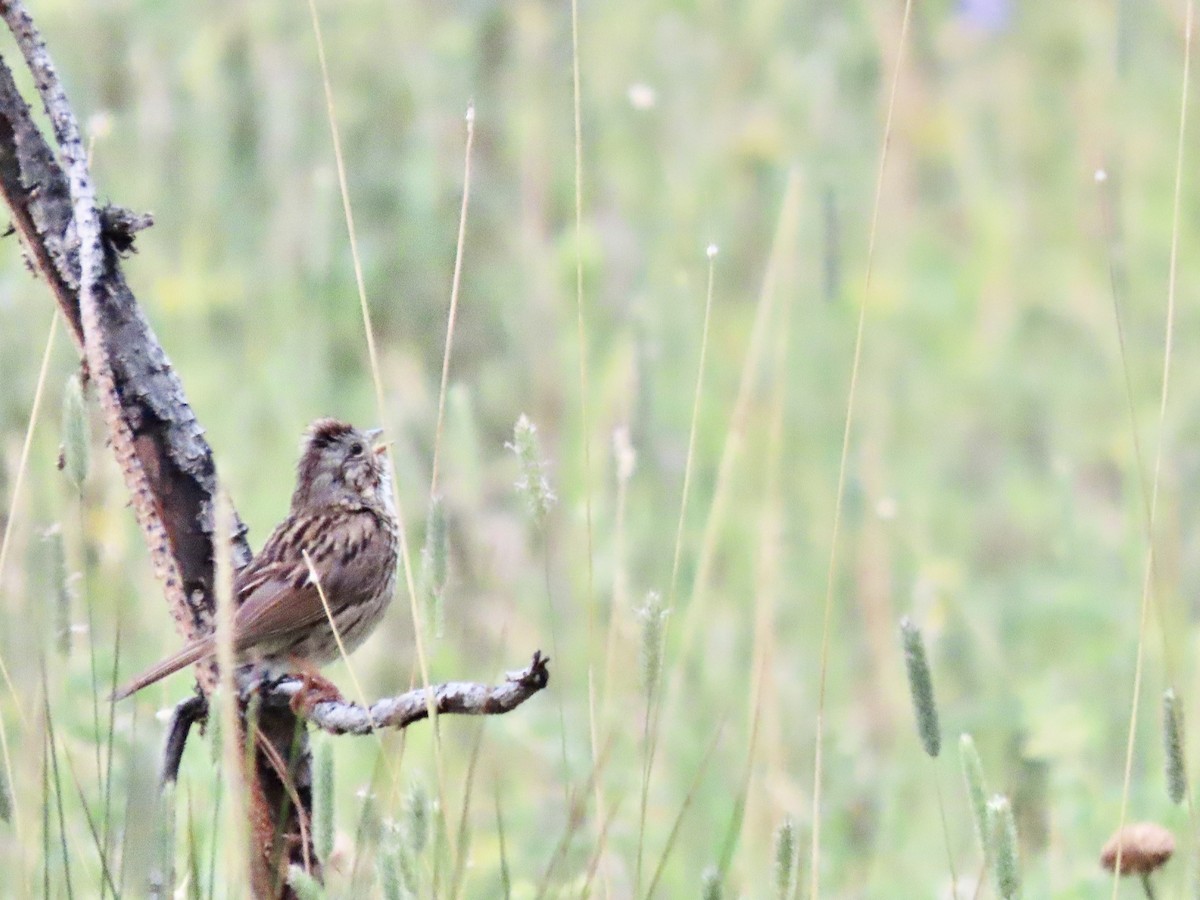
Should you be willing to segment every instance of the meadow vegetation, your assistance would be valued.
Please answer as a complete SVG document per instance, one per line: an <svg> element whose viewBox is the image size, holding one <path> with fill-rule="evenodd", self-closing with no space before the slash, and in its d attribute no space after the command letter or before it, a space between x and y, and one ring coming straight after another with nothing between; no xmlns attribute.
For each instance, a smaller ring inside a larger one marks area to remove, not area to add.
<svg viewBox="0 0 1200 900"><path fill-rule="evenodd" d="M93 142L93 174L105 199L156 215L125 270L186 388L255 548L286 511L300 432L320 414L388 428L410 548L418 566L428 530L446 550L439 598L417 604L431 680L497 681L539 649L551 656L549 689L506 717L443 720L377 739L316 736L328 896L809 897L813 836L818 821L820 895L834 898L973 897L983 863L977 829L1015 840L1024 897L1093 898L1113 890L1098 853L1121 819L1131 739L1126 821L1152 819L1174 831L1180 850L1154 882L1161 896L1184 896L1197 877L1197 832L1177 765L1168 797L1160 697L1172 688L1185 723L1200 696L1196 597L1200 597L1200 258L1194 115L1180 143L1186 2L1082 4L934 0L915 4L905 32L903 2L603 2L578 8L581 209L577 232L572 6L543 0L317 3L385 404L377 407L312 22L305 4L43 0L33 8ZM168 710L192 688L182 673L111 709L107 690L179 645L92 404L79 411L76 350L57 328L20 493L15 492L54 308L12 239L0 243L0 518L8 548L0 575L0 724L5 740L0 892L8 896L143 896L171 870L180 897L239 896L222 816L219 739L193 740L172 796L158 798L155 774ZM420 680L404 581L386 621L350 662L368 697L399 693ZM468 106L474 107L469 203L437 476L440 510L428 512L446 329L460 223ZM939 753L914 725L900 620L918 630L938 709ZM960 734L986 787L973 796L963 779ZM89 463L57 468L62 443L89 448ZM820 809L813 804L818 717L822 724ZM341 663L326 672L353 699L353 681ZM523 454L516 422L537 428ZM541 477L554 499L529 505ZM1140 705L1130 724L1141 641ZM977 896L1000 896L990 872Z"/></svg>

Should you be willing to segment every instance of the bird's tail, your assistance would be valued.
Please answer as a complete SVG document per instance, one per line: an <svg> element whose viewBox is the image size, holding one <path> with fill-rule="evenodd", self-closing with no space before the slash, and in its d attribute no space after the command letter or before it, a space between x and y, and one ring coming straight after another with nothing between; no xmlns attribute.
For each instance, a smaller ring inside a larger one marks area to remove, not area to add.
<svg viewBox="0 0 1200 900"><path fill-rule="evenodd" d="M161 661L112 694L110 699L115 702L123 699L159 680L205 658L215 652L215 645L211 635L191 641L175 654Z"/></svg>

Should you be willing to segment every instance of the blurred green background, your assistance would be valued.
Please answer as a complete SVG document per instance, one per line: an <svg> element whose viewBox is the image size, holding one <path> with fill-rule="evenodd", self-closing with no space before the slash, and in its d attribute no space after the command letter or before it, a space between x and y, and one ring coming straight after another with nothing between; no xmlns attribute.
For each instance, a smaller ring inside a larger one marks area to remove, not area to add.
<svg viewBox="0 0 1200 900"><path fill-rule="evenodd" d="M373 860L397 832L414 789L440 798L466 862L461 896L503 897L498 809L513 896L534 897L564 834L564 854L547 879L550 895L633 897L640 844L643 891L686 804L656 896L700 897L701 871L727 858L726 897L775 897L773 832L790 815L801 834L799 896L807 896L822 620L858 309L868 309L833 591L826 706L820 866L823 897L951 897L951 855L962 897L972 896L981 861L956 755L959 732L976 736L990 788L1013 796L1027 897L1094 897L1110 890L1097 854L1119 819L1146 553L1146 489L1161 445L1155 565L1128 816L1167 824L1184 847L1157 884L1178 897L1195 876L1193 827L1164 793L1158 697L1172 683L1190 712L1197 694L1195 599L1200 593L1198 300L1200 203L1192 127L1185 135L1173 363L1164 426L1159 425L1184 41L1185 3L1020 3L1010 0L917 3L906 39L868 287L868 243L892 71L901 52L902 2L583 2L580 9L583 235L575 242L571 7L542 0L318 3L411 551L421 551L463 176L466 108L475 103L473 174L440 476L449 517L451 575L443 636L426 634L431 679L497 680L539 648L553 656L551 688L505 718L443 720L440 766L425 723L403 736L334 740L337 826L330 896L381 896ZM286 509L300 432L318 414L378 422L312 24L305 3L43 2L32 7L94 144L94 174L102 197L157 217L125 271L183 381L256 548ZM111 680L118 630L122 681L178 644L93 410L93 465L80 492L56 468L62 391L77 355L60 327L23 490L7 519L53 305L9 239L0 263L0 497L12 548L0 581L0 650L20 700L0 694L18 818L0 826L0 865L15 896L67 895L55 791L43 787L44 699L52 711L68 854L76 895L95 895L102 875L89 823L109 797L111 861L130 896L143 896L156 868L154 777L167 709L190 689L183 674L117 708L110 743L107 705L90 697ZM177 878L184 896L209 895L209 854L217 850L216 896L237 895L212 810L216 787L208 745L195 739L178 789ZM638 666L642 604L651 589L670 599L659 737L640 838L644 700ZM896 627L908 613L927 637L947 750L932 764L916 740ZM414 677L413 625L405 594L352 664L371 697L407 690ZM521 412L536 422L559 503L539 528L512 487L520 473L506 443ZM670 588L703 324L710 243L717 245L710 333L677 587ZM429 848L417 862L421 896L450 896L448 869ZM582 417L574 270L582 258L587 428ZM613 434L626 428L637 466L622 483ZM66 545L66 581L43 534L57 524ZM62 592L69 593L70 651L62 653ZM1113 291L1126 337L1122 362ZM351 693L344 664L329 673Z"/></svg>

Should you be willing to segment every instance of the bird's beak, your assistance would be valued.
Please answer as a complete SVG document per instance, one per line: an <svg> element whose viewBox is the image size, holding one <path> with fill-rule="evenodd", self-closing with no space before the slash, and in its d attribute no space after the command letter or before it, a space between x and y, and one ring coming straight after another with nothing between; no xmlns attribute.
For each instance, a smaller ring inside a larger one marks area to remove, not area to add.
<svg viewBox="0 0 1200 900"><path fill-rule="evenodd" d="M391 445L391 441L377 444L377 443L383 435L383 428L376 428L365 431L364 435L372 446L375 454L381 456L385 455Z"/></svg>

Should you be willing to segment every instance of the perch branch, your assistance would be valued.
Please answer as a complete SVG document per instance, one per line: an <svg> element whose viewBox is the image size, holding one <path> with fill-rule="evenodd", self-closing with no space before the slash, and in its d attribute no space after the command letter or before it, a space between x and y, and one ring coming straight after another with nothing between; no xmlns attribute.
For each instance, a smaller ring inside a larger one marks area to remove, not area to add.
<svg viewBox="0 0 1200 900"><path fill-rule="evenodd" d="M530 664L524 669L507 673L504 683L494 686L471 682L452 682L430 686L436 714L480 715L499 715L512 711L547 686L549 680L548 659L536 650ZM307 721L332 734L365 735L378 728L402 729L428 718L429 706L425 689L415 689L399 696L381 699L368 708L343 700L318 702L308 711ZM180 703L173 712L164 749L161 778L163 783L176 780L185 746L192 727L207 717L208 705L205 697L196 695ZM304 680L288 676L267 688L263 700L264 708L272 710L290 706L293 698L303 690ZM248 692L261 688L251 667L238 674L241 690Z"/></svg>
<svg viewBox="0 0 1200 900"><path fill-rule="evenodd" d="M379 700L368 708L343 700L326 700L314 704L307 717L312 724L332 734L366 735L378 728L403 728L427 718L431 704L438 714L495 715L510 712L547 686L549 678L548 659L536 650L528 667L507 674L505 682L496 686L467 682L452 682L431 686L432 704L428 702L425 689L419 688L398 696ZM266 699L267 706L286 705L303 689L303 680L290 678L271 687Z"/></svg>

